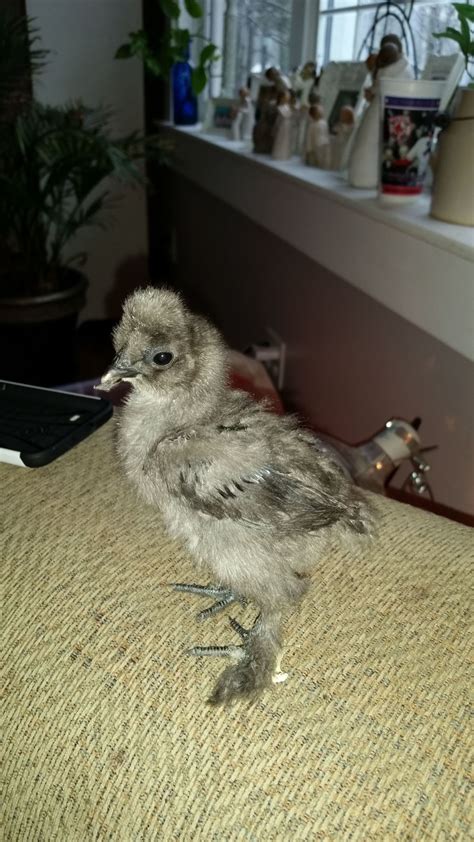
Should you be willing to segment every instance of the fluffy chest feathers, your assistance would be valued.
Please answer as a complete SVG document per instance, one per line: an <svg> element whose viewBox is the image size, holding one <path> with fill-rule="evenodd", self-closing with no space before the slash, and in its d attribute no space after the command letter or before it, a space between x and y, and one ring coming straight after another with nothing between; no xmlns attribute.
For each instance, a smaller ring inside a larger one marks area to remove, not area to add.
<svg viewBox="0 0 474 842"><path fill-rule="evenodd" d="M132 393L125 405L118 416L118 450L128 477L138 489L148 502L156 502L157 481L160 485L157 475L150 481L145 467L150 453L154 451L158 442L165 438L170 433L170 423L169 419L173 408L169 401L157 399L155 395L139 393Z"/></svg>

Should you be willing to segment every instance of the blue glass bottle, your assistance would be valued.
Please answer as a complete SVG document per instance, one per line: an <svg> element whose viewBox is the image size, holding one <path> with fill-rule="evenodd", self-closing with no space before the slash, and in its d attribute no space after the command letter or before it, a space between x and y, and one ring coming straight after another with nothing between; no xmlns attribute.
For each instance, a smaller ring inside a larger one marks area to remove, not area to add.
<svg viewBox="0 0 474 842"><path fill-rule="evenodd" d="M189 45L183 53L183 59L174 64L172 70L173 102L173 115L175 125L193 125L197 123L198 119L197 99L192 89L191 80L192 69L189 60L190 52Z"/></svg>

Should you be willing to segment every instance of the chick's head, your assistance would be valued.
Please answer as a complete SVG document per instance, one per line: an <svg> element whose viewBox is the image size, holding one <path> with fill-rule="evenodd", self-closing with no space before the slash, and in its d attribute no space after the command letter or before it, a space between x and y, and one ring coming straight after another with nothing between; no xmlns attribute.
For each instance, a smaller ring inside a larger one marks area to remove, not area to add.
<svg viewBox="0 0 474 842"><path fill-rule="evenodd" d="M148 287L134 292L125 302L121 321L115 329L113 335L113 342L116 354L112 367L101 379L100 390L109 390L122 381L129 382L134 389L153 389L158 390L189 389L196 379L210 383L221 380L225 372L225 348L219 333L204 319L188 310L179 295L169 290Z"/></svg>

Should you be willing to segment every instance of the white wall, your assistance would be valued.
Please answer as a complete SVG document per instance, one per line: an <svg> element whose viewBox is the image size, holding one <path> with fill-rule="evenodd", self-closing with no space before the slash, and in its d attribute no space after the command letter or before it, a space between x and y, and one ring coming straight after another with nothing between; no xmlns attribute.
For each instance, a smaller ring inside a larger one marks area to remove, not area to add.
<svg viewBox="0 0 474 842"><path fill-rule="evenodd" d="M410 420L419 415L423 420L420 432L424 445L438 444L440 448L427 456L433 468L429 478L437 502L465 512L474 513L474 420L473 365L468 359L315 262L242 214L183 178L176 177L174 186L176 213L178 270L180 284L194 304L206 311L224 332L229 343L240 349L265 337L265 326L271 326L288 344L285 397L312 425L352 444L371 437L390 417L397 416ZM409 473L403 468L402 479Z"/></svg>
<svg viewBox="0 0 474 842"><path fill-rule="evenodd" d="M91 105L106 104L114 109L113 131L124 134L137 129L143 131L144 117L142 70L140 63L134 60L118 61L114 59L115 50L126 38L128 33L141 27L141 3L137 0L27 0L27 13L34 18L40 31L43 47L52 50L48 66L36 83L35 94L40 100L52 104L60 104L79 97ZM118 297L114 292L118 286L122 290L146 280L146 260L147 246L145 197L142 189L114 188L115 205L112 213L107 214L107 231L96 227L85 230L71 245L71 254L84 250L89 254L85 270L90 282L87 307L81 318L96 318L118 315Z"/></svg>

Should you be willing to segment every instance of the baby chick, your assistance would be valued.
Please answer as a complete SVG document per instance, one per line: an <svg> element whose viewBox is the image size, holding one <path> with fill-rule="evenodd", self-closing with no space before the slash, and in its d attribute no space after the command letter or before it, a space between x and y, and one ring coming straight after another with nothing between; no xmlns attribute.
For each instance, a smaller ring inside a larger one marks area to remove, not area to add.
<svg viewBox="0 0 474 842"><path fill-rule="evenodd" d="M366 496L352 482L322 442L299 427L293 418L277 416L242 392L228 388L227 349L218 331L205 319L189 311L178 295L166 289L149 288L135 292L125 303L122 320L114 332L115 361L98 388L107 391L123 380L133 386L118 420L118 449L127 475L145 501L159 509L170 535L185 543L198 568L210 568L214 585L176 585L177 589L214 597L217 601L199 616L204 619L234 602L253 602L260 612L252 628L246 631L234 618L230 623L241 639L240 645L193 648L193 655L230 655L231 663L221 674L209 700L213 704L225 704L243 697L254 697L271 684L286 678L279 671L282 620L286 610L300 601L308 586L307 573L323 555L330 538L359 540L373 532L373 516Z"/></svg>

